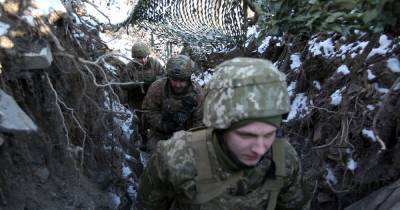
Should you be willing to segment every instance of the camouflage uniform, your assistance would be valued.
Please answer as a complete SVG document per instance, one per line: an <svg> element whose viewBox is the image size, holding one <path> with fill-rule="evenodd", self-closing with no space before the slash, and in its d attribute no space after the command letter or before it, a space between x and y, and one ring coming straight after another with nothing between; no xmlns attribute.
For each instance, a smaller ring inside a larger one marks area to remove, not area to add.
<svg viewBox="0 0 400 210"><path fill-rule="evenodd" d="M284 75L276 70L270 62L260 59L236 58L219 65L216 72L207 87L207 95L204 102L204 115L203 122L209 128L194 130L190 132L182 131L178 132L168 141L159 142L157 148L140 179L138 195L139 202L147 209L200 209L205 210L218 209L227 210L238 209L242 210L275 209L308 209L308 200L303 189L301 164L298 156L293 147L283 138L277 138L270 149L258 163L257 165L251 168L243 168L233 161L222 148L219 138L218 133L230 128L232 124L243 120L264 117L281 115L289 111L289 99Z"/></svg>
<svg viewBox="0 0 400 210"><path fill-rule="evenodd" d="M142 104L142 108L145 112L145 120L149 125L150 131L148 134L148 140L147 147L150 151L154 149L156 144L160 140L165 140L171 137L174 131L185 130L202 125L202 103L204 96L202 88L195 82L190 80L192 65L192 61L186 56L178 55L176 61L180 62L183 57L183 64L186 65L188 61L190 65L186 71L190 72L183 76L190 82L186 92L182 94L174 94L170 82L170 77L177 77L181 76L179 72L173 72L177 74L172 75L169 73L169 65L171 62L171 58L167 64L167 70L168 78L163 78L156 81L150 86Z"/></svg>
<svg viewBox="0 0 400 210"><path fill-rule="evenodd" d="M134 85L122 86L126 93L124 97L123 102L128 104L132 108L136 109L140 109L145 94L151 83L164 76L165 76L165 71L164 67L157 59L149 56L147 62L143 65L136 60L135 57L146 57L150 55L150 50L143 42L137 42L132 48L132 56L134 60L127 64L126 68L121 72L120 76L121 82L131 82L135 81L140 82L144 82L143 86Z"/></svg>

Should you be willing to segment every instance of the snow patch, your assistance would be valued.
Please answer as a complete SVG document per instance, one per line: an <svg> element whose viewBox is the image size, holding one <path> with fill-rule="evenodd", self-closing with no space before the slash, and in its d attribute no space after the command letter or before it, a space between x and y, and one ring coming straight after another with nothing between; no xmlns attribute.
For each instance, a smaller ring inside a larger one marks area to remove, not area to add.
<svg viewBox="0 0 400 210"><path fill-rule="evenodd" d="M380 87L378 83L373 83L375 90L376 90L381 93L385 94L389 92L389 89L388 88L384 88Z"/></svg>
<svg viewBox="0 0 400 210"><path fill-rule="evenodd" d="M357 54L361 54L362 53L369 42L370 41L364 41L362 42L358 41L353 43L343 45L340 47L336 56L338 57L342 57L343 61L345 59L345 55L347 54L351 54L351 57L354 58Z"/></svg>
<svg viewBox="0 0 400 210"><path fill-rule="evenodd" d="M324 176L326 182L330 185L336 185L337 183L337 179L333 172L331 168L327 168L325 169L326 173Z"/></svg>
<svg viewBox="0 0 400 210"><path fill-rule="evenodd" d="M371 140L372 142L376 142L377 141L376 136L374 132L375 131L369 130L371 129L364 128L362 131L362 135L367 138Z"/></svg>
<svg viewBox="0 0 400 210"><path fill-rule="evenodd" d="M392 72L396 73L400 73L400 63L398 59L396 58L389 58L387 61L387 66Z"/></svg>
<svg viewBox="0 0 400 210"><path fill-rule="evenodd" d="M10 26L7 24L0 21L0 36L2 36L6 34L7 33Z"/></svg>
<svg viewBox="0 0 400 210"><path fill-rule="evenodd" d="M296 88L296 83L298 82L294 81L293 82L292 81L288 87L288 91L289 97L292 97L294 93L294 89Z"/></svg>
<svg viewBox="0 0 400 210"><path fill-rule="evenodd" d="M372 80L376 78L376 77L370 69L367 69L368 76L368 80Z"/></svg>
<svg viewBox="0 0 400 210"><path fill-rule="evenodd" d="M130 168L124 164L123 163L122 171L122 175L125 179L126 178L130 175L132 174L132 172Z"/></svg>
<svg viewBox="0 0 400 210"><path fill-rule="evenodd" d="M267 36L263 41L262 43L258 48L258 53L262 54L263 53L266 51L269 46L269 43L272 38L271 36Z"/></svg>
<svg viewBox="0 0 400 210"><path fill-rule="evenodd" d="M134 7L134 6L128 3L128 4L124 1L117 1L111 4L110 5L108 1L100 0L95 0L91 2L95 5L96 5L97 9L95 8L90 4L85 2L85 7L88 14L89 15L97 18L97 22L98 21L102 23L106 23L110 22L112 24L117 24L122 22L127 19L131 11ZM100 13L104 14L108 17L106 17Z"/></svg>
<svg viewBox="0 0 400 210"><path fill-rule="evenodd" d="M372 111L376 109L377 108L373 105L369 104L368 106L367 104L367 109L370 111Z"/></svg>
<svg viewBox="0 0 400 210"><path fill-rule="evenodd" d="M291 62L290 67L293 71L294 70L301 66L300 53L295 53L291 55L290 58Z"/></svg>
<svg viewBox="0 0 400 210"><path fill-rule="evenodd" d="M194 81L198 83L199 85L203 87L208 83L212 76L212 73L209 71L205 71L200 74L193 74L191 77L192 81Z"/></svg>
<svg viewBox="0 0 400 210"><path fill-rule="evenodd" d="M32 5L36 5L36 8L30 8L31 12L33 16L46 16L50 14L51 12L56 11L59 13L67 13L67 12L63 4L58 0L47 1L43 0L33 0L35 1L32 4Z"/></svg>
<svg viewBox="0 0 400 210"><path fill-rule="evenodd" d="M354 159L350 158L347 160L347 168L353 172L354 172L354 171L357 167L357 162L354 161Z"/></svg>
<svg viewBox="0 0 400 210"><path fill-rule="evenodd" d="M344 88L337 90L332 94L331 93L330 99L331 97L331 104L336 106L340 105L340 104L342 100L342 92L345 88L344 86Z"/></svg>
<svg viewBox="0 0 400 210"><path fill-rule="evenodd" d="M321 86L319 81L313 81L313 84L316 89L321 90Z"/></svg>
<svg viewBox="0 0 400 210"><path fill-rule="evenodd" d="M392 41L388 39L388 37L384 34L380 36L379 41L380 46L377 48L373 48L369 54L368 54L367 58L369 58L377 54L385 54L390 50L389 47L391 45Z"/></svg>
<svg viewBox="0 0 400 210"><path fill-rule="evenodd" d="M326 40L319 42L316 41L317 38L314 38L308 42L309 46L309 50L314 56L321 55L325 57L330 57L334 52L334 45L331 38L329 38Z"/></svg>
<svg viewBox="0 0 400 210"><path fill-rule="evenodd" d="M120 204L121 202L121 200L119 196L115 193L110 193L111 200L113 207L117 208Z"/></svg>
<svg viewBox="0 0 400 210"><path fill-rule="evenodd" d="M348 67L346 66L348 65L344 65L344 64L340 66L339 66L337 70L338 73L343 73L341 74L346 75L350 73L350 71Z"/></svg>
<svg viewBox="0 0 400 210"><path fill-rule="evenodd" d="M310 110L307 102L309 101L307 95L306 97L304 93L298 93L300 94L296 94L296 96L291 105L290 110L290 111L286 120L285 121L287 122L295 118L300 119L307 115L308 114Z"/></svg>

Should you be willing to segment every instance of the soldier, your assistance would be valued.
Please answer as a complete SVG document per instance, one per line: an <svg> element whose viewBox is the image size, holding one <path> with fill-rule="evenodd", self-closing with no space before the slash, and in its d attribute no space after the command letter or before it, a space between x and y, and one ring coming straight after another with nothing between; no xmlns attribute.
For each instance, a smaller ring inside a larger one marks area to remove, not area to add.
<svg viewBox="0 0 400 210"><path fill-rule="evenodd" d="M165 70L163 65L156 58L150 57L150 49L145 43L141 42L136 42L132 47L132 56L133 60L127 64L126 68L122 71L120 77L122 82L130 82L134 81L141 82L145 83L142 85L128 85L122 86L126 93L124 98L124 102L127 103L130 108L135 109L140 109L144 97L147 90L151 83L160 78L165 76Z"/></svg>
<svg viewBox="0 0 400 210"><path fill-rule="evenodd" d="M309 202L303 191L301 164L298 156L294 149L285 138L277 136L277 130L280 126L283 114L289 112L289 99L284 75L275 68L272 63L266 60L249 58L236 58L218 65L214 75L207 85L206 94L204 101L203 123L207 127L200 129L194 129L190 132L181 131L175 133L169 141L158 142L157 148L140 178L138 196L139 203L147 209L180 209L227 210L236 209L240 210L279 209L303 209L307 207Z"/></svg>
<svg viewBox="0 0 400 210"><path fill-rule="evenodd" d="M126 68L122 71L120 77L122 82L130 82L134 81L139 82L144 82L140 85L126 85L122 86L123 91L122 102L127 104L130 109L134 111L137 116L137 123L134 124L135 130L135 134L137 134L132 137L142 144L146 141L146 124L142 117L141 111L137 112L139 108L140 109L147 90L151 84L151 83L160 78L165 76L165 68L156 58L150 57L150 49L145 43L141 42L136 42L132 47L132 56L133 60L127 64Z"/></svg>
<svg viewBox="0 0 400 210"><path fill-rule="evenodd" d="M191 80L191 76L194 65L193 61L188 57L184 55L178 55L169 59L166 65L167 77L156 81L151 85L143 101L142 108L145 112L145 120L149 125L150 130L148 134L147 150L152 151L155 147L156 143L160 140L165 140L171 137L174 131L185 130L202 125L202 101L204 96L203 91L197 83Z"/></svg>

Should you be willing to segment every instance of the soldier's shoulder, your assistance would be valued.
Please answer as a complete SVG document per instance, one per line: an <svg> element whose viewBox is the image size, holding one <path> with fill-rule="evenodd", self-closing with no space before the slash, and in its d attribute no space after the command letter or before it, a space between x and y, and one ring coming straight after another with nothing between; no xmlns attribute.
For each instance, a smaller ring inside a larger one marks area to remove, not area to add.
<svg viewBox="0 0 400 210"><path fill-rule="evenodd" d="M150 86L148 91L151 92L160 92L161 94L161 91L166 83L167 79L168 78L163 78L159 79L153 82Z"/></svg>
<svg viewBox="0 0 400 210"><path fill-rule="evenodd" d="M140 65L137 61L131 60L126 66L127 69L135 69L139 67Z"/></svg>
<svg viewBox="0 0 400 210"><path fill-rule="evenodd" d="M297 170L301 167L300 160L298 154L295 149L292 145L288 140L287 138L279 138L278 140L282 141L282 144L285 156L285 166L287 169L289 173L288 174L288 175L292 174L289 172L293 171Z"/></svg>
<svg viewBox="0 0 400 210"><path fill-rule="evenodd" d="M157 154L161 157L162 163L163 164L172 171L177 173L181 173L184 171L188 171L188 169L195 169L195 156L194 151L189 141L192 137L191 132L179 131L174 133L172 137L168 140L164 141L160 141L157 145L157 149L156 150Z"/></svg>
<svg viewBox="0 0 400 210"><path fill-rule="evenodd" d="M151 65L157 67L162 67L164 66L160 59L152 57L150 57L148 58Z"/></svg>

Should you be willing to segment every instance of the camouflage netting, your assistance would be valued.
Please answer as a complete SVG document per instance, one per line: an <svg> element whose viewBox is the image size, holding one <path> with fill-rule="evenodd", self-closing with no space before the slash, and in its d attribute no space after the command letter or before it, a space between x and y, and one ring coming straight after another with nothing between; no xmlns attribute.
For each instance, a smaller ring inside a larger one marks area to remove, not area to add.
<svg viewBox="0 0 400 210"><path fill-rule="evenodd" d="M245 19L242 5L244 4L239 0L182 0L178 1L174 0L140 0L137 4L129 19L126 23L135 24L151 30L156 34L173 41L180 41L201 47L205 50L212 50L217 51L233 47L242 42L245 34Z"/></svg>

